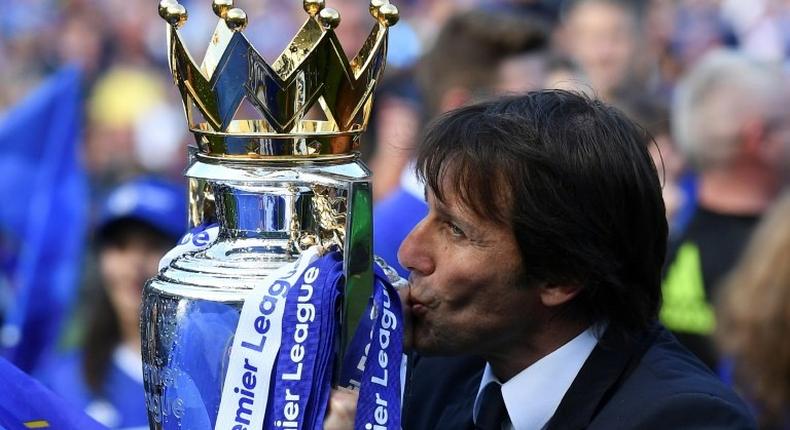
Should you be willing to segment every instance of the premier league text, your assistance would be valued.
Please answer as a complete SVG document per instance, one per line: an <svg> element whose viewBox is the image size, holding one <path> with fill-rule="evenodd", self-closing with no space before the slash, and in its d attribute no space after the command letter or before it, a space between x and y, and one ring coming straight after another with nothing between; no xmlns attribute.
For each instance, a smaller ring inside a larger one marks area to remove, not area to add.
<svg viewBox="0 0 790 430"><path fill-rule="evenodd" d="M372 372L370 381L375 389L375 401L376 407L373 413L374 423L366 423L365 428L369 430L387 430L387 425L389 418L388 407L389 409L388 401L382 397L382 393L386 391L389 383L393 382L389 375L387 367L390 361L394 359L400 359L400 357L390 357L388 351L390 345L392 330L397 329L397 320L395 315L391 310L391 300L388 293L384 292L383 296L380 325L377 339L379 348L378 356ZM394 375L395 380L398 380L398 375ZM394 341L400 341L399 338Z"/></svg>
<svg viewBox="0 0 790 430"><path fill-rule="evenodd" d="M296 309L297 322L293 337L294 342L290 350L288 368L294 368L293 373L282 373L281 380L297 382L302 380L303 361L305 357L305 349L304 344L309 335L310 324L314 321L316 314L315 306L311 302L314 290L313 284L320 274L320 270L316 267L310 267L305 273L299 291ZM300 394L294 394L286 388L283 406L283 415L285 420L275 422L276 426L286 428L297 428L299 416L305 412L300 409L300 400L305 404L306 399L300 399Z"/></svg>
<svg viewBox="0 0 790 430"><path fill-rule="evenodd" d="M259 314L253 323L254 330L237 330L237 333L247 333L251 338L242 341L240 345L251 355L243 358L244 365L240 380L236 384L232 392L238 395L238 405L232 430L247 430L256 401L254 390L259 381L257 377L258 367L250 363L250 357L254 357L263 350L271 324L270 316L275 310L280 300L286 297L289 286L284 282L274 282L269 288L266 294L261 300L258 308Z"/></svg>

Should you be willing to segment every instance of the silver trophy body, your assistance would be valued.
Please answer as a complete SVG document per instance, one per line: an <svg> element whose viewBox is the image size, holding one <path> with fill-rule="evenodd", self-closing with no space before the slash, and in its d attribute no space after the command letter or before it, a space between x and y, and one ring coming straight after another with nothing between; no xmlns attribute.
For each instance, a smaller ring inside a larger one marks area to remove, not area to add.
<svg viewBox="0 0 790 430"><path fill-rule="evenodd" d="M209 164L198 158L186 172L190 179L203 186L203 196L213 196L219 232L217 239L205 249L179 257L145 285L142 311L143 357L147 407L152 428L185 428L184 417L194 424L194 408L203 408L209 423L215 416L232 335L245 295L264 278L283 264L294 260L301 248L319 242L344 246L345 266L348 281L347 296L366 299L345 301L345 321L356 321L366 305L372 283L371 261L370 174L363 164L357 160L341 163L284 166ZM192 211L206 218L193 220L196 224L213 218L203 207ZM352 322L341 327L341 337L352 335L354 327ZM186 351L179 348L179 342L188 342Z"/></svg>
<svg viewBox="0 0 790 430"><path fill-rule="evenodd" d="M397 22L397 10L386 1L373 0L369 8L376 22L358 57L347 61L333 30L340 20L337 11L323 7L323 0L308 0L303 3L309 18L273 66L267 65L242 34L247 17L227 0L214 0L214 11L220 19L203 63L198 66L184 46L177 31L186 21L186 10L173 0L162 0L159 14L168 22L170 66L183 99L189 125L196 141L186 175L189 179L190 223L194 226L218 223L218 237L208 246L175 258L145 285L141 316L142 346L146 400L151 429L214 428L233 335L245 296L266 277L284 264L295 260L301 251L313 245L342 249L346 282L344 298L338 311L341 326L334 356L342 357L373 290L370 173L355 152L370 115L372 92L385 64L387 28ZM248 100L262 116L258 119L236 119L242 99ZM320 106L327 120L308 120L310 110Z"/></svg>

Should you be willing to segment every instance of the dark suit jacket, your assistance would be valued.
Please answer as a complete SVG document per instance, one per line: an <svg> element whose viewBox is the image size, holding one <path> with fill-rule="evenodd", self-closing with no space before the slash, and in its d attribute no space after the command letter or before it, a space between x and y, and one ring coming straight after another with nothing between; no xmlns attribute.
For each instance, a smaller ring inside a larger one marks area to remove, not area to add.
<svg viewBox="0 0 790 430"><path fill-rule="evenodd" d="M722 384L704 365L682 346L663 327L656 327L640 336L624 339L607 331L583 366L548 424L547 429L750 429L757 428L747 408L734 392ZM473 429L472 411L485 363L482 359L471 357L435 358L415 357L406 391L402 421L404 430Z"/></svg>

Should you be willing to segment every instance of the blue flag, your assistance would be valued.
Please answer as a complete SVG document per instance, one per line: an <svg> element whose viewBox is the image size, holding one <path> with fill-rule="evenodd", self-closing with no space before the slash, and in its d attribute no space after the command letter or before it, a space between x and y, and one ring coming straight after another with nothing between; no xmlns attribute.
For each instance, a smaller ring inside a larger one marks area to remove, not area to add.
<svg viewBox="0 0 790 430"><path fill-rule="evenodd" d="M54 346L66 313L76 295L87 213L87 181L78 157L81 123L81 74L76 68L64 68L46 81L27 98L0 118L0 170L3 174L0 186L0 288L5 288L5 309L0 309L0 352L24 371L31 371Z"/></svg>
<svg viewBox="0 0 790 430"><path fill-rule="evenodd" d="M7 361L0 357L0 386L4 387L0 391L0 429L10 430L43 429L49 428L54 429L106 430L107 429L80 411L73 409L63 400L50 391L37 381L15 367Z"/></svg>

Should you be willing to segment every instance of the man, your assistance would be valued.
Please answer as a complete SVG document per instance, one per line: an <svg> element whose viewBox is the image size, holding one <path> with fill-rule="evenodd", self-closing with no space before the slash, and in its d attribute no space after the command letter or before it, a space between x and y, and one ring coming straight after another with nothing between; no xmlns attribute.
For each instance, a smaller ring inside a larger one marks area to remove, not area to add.
<svg viewBox="0 0 790 430"><path fill-rule="evenodd" d="M659 180L648 151L649 140L645 133L618 111L602 103L567 91L551 90L470 106L449 113L432 125L418 149L417 171L427 184L428 215L414 228L400 249L400 262L411 271L405 309L411 316L411 333L406 340L416 352L404 402L403 429L549 429L754 428L751 417L738 397L656 323L667 232ZM327 423L333 427L353 410L352 395L335 394Z"/></svg>
<svg viewBox="0 0 790 430"><path fill-rule="evenodd" d="M784 108L782 75L768 65L757 62L736 51L718 50L704 56L681 82L676 94L672 112L674 133L678 146L697 171L697 206L686 229L670 252L663 287L663 303L660 315L662 323L676 334L680 340L709 366L716 369L719 360L710 336L715 328L713 305L716 299L718 284L734 266L762 213L772 204L782 187L782 174L788 166L787 157L790 140L790 125Z"/></svg>
<svg viewBox="0 0 790 430"><path fill-rule="evenodd" d="M629 0L569 0L563 2L562 19L558 31L558 48L579 65L591 84L593 91L604 100L613 101L633 91L644 87L644 68L642 54L646 49L646 43L643 26L644 14L640 2Z"/></svg>

